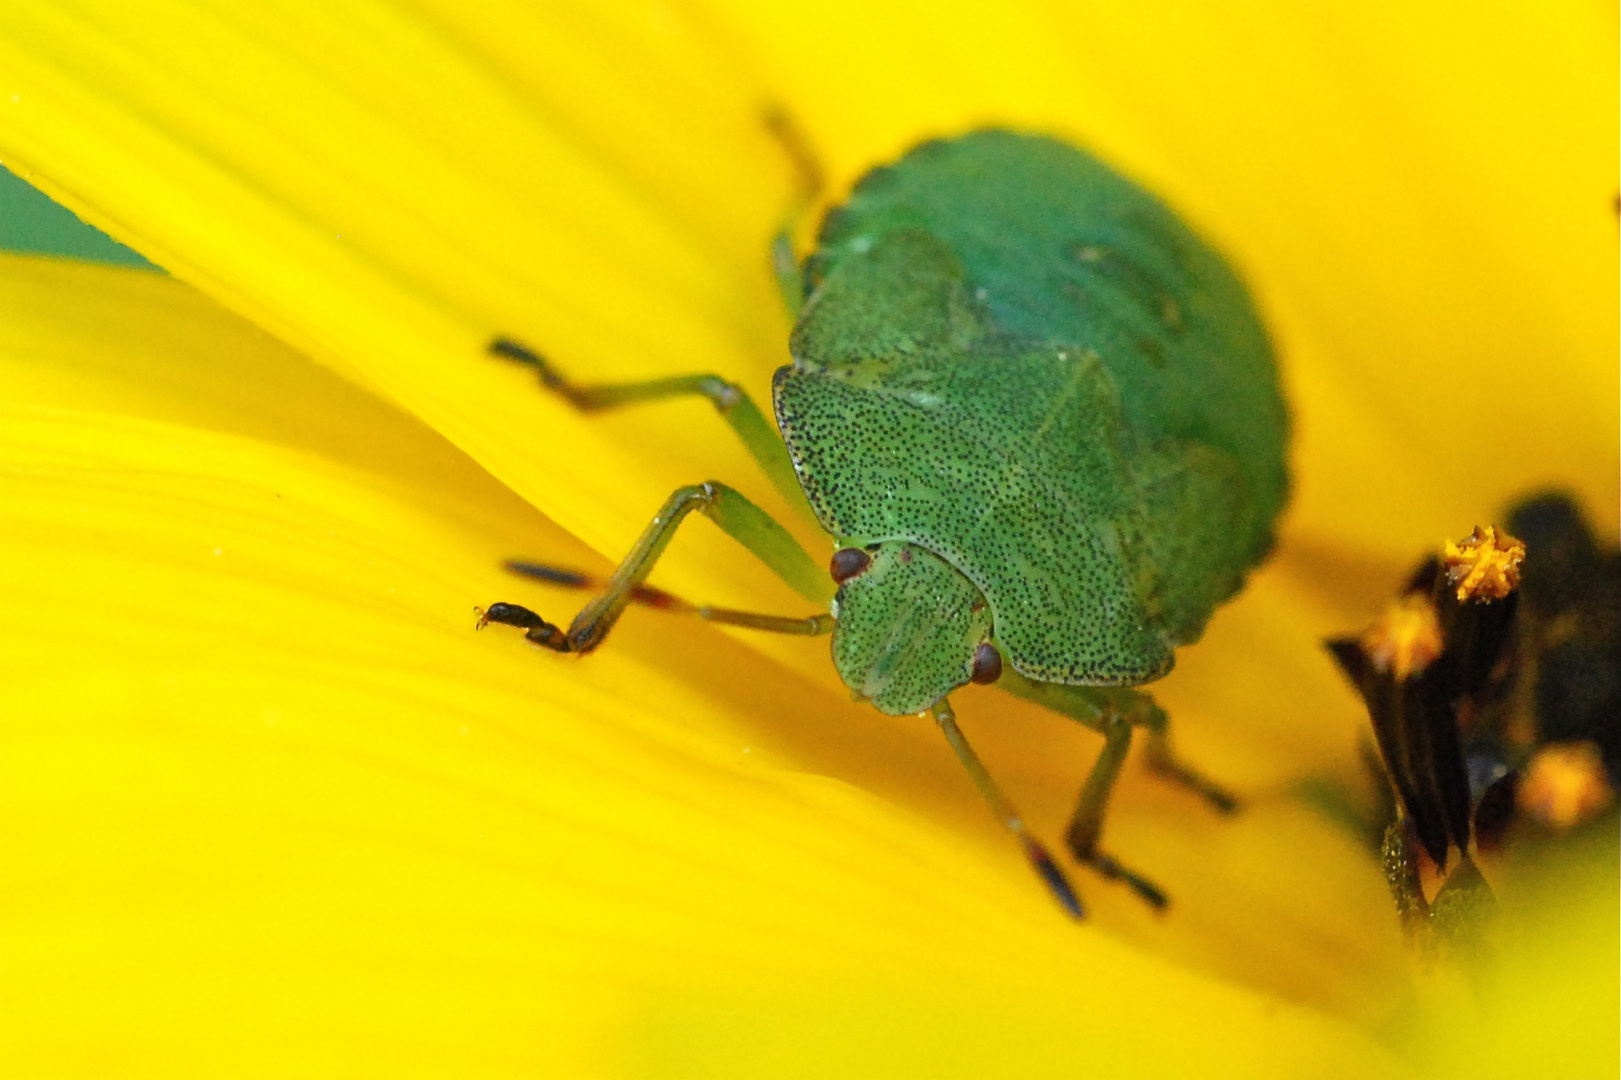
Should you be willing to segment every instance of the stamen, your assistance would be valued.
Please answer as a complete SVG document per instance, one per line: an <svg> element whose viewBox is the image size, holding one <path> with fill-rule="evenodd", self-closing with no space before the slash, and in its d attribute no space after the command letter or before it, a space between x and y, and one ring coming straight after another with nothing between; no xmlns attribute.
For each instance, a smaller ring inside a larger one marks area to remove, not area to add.
<svg viewBox="0 0 1621 1080"><path fill-rule="evenodd" d="M1360 637L1359 643L1375 670L1382 674L1391 672L1399 682L1421 672L1441 654L1443 645L1440 621L1433 605L1427 596L1421 593L1408 593L1390 602L1378 618Z"/></svg>
<svg viewBox="0 0 1621 1080"><path fill-rule="evenodd" d="M1610 787L1599 748L1591 740L1571 743L1552 743L1539 748L1528 764L1517 788L1516 801L1521 811L1543 824L1559 830L1566 830L1588 819L1609 804L1615 793Z"/></svg>

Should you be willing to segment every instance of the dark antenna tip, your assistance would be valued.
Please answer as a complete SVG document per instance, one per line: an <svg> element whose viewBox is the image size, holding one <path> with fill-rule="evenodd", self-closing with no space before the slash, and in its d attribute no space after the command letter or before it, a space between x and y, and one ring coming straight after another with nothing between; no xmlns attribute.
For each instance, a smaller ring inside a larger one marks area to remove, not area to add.
<svg viewBox="0 0 1621 1080"><path fill-rule="evenodd" d="M1025 833L1022 837L1026 857L1038 875L1046 884L1054 897L1070 916L1078 920L1086 918L1085 908L1068 879L1046 848L1034 838Z"/></svg>
<svg viewBox="0 0 1621 1080"><path fill-rule="evenodd" d="M545 366L545 361L538 353L519 342L503 336L498 336L491 340L487 347L489 354L537 366Z"/></svg>

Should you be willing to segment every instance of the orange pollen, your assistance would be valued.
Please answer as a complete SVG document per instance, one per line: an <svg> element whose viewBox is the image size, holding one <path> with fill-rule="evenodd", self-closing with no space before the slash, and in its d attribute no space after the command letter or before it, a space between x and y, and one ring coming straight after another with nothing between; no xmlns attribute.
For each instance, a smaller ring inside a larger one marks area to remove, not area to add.
<svg viewBox="0 0 1621 1080"><path fill-rule="evenodd" d="M1609 803L1613 796L1598 747L1589 741L1566 743L1552 743L1539 748L1526 767L1517 791L1516 800L1521 811L1544 825L1563 830L1590 818Z"/></svg>
<svg viewBox="0 0 1621 1080"><path fill-rule="evenodd" d="M1392 672L1399 681L1422 671L1441 654L1443 644L1439 618L1428 597L1421 593L1410 593L1393 600L1358 640L1378 673Z"/></svg>
<svg viewBox="0 0 1621 1080"><path fill-rule="evenodd" d="M1525 553L1525 544L1499 528L1477 526L1471 535L1456 543L1445 542L1443 557L1448 583L1456 587L1458 600L1483 602L1505 598L1519 587L1520 569Z"/></svg>

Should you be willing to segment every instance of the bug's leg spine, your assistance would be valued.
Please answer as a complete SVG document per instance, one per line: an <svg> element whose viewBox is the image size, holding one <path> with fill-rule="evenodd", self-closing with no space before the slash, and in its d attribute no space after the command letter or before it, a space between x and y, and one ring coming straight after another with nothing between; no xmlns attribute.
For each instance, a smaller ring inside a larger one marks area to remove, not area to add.
<svg viewBox="0 0 1621 1080"><path fill-rule="evenodd" d="M930 709L950 745L982 796L1005 827L1019 841L1028 861L1061 906L1074 918L1084 918L1084 907L1068 879L1045 846L1030 833L1022 818L1003 794L961 732L948 700L943 698Z"/></svg>

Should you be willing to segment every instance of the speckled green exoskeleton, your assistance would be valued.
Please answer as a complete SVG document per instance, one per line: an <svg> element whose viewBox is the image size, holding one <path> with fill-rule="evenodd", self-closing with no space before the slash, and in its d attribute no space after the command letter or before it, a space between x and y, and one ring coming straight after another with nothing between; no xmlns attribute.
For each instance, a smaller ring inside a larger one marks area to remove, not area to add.
<svg viewBox="0 0 1621 1080"><path fill-rule="evenodd" d="M1161 890L1099 850L1104 808L1137 726L1148 730L1150 764L1228 810L1232 798L1172 757L1163 710L1135 687L1159 678L1269 547L1286 492L1286 417L1266 336L1242 286L1226 264L1155 198L1084 152L1053 138L991 130L926 143L861 179L846 202L826 215L816 247L800 268L778 258L797 321L772 393L781 440L742 388L708 374L620 386L576 387L526 347L498 338L491 351L536 366L547 386L586 410L689 393L709 396L788 498L805 502L835 543L830 576L780 525L731 488L713 481L677 490L600 593L564 631L517 604L493 604L480 619L524 627L531 641L562 652L594 649L633 599L757 629L832 635L832 659L848 688L886 714L932 713L979 787L1060 901L1077 916L1082 908L1063 874L991 781L958 730L947 696L967 682L991 682L1100 731L1105 740L1065 837L1073 856L1163 907ZM801 620L690 606L642 583L681 520L699 509L801 591L830 612ZM518 562L512 567L564 585L593 586L584 575Z"/></svg>

